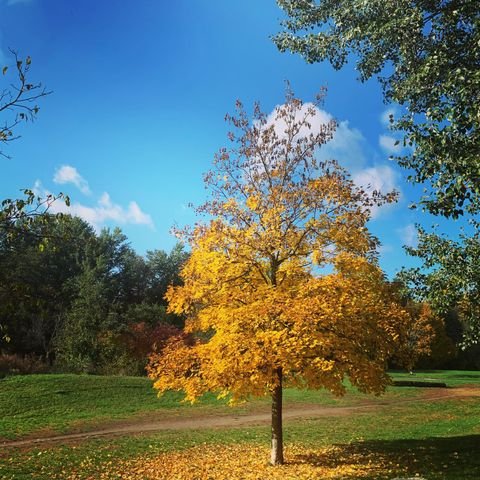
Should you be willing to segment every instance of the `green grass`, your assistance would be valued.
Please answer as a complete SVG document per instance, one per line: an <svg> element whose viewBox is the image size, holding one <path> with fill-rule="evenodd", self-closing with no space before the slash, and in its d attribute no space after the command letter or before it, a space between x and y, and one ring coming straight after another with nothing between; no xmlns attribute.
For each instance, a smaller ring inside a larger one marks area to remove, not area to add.
<svg viewBox="0 0 480 480"><path fill-rule="evenodd" d="M269 398L257 399L233 410L225 405L225 401L218 401L214 395L206 395L195 407L181 402L182 394L170 392L158 398L148 378L75 375L31 375L29 376L13 376L0 380L0 438L13 439L41 432L59 433L96 428L102 423L135 417L159 418L171 415L198 414L238 413L257 409L261 407L268 408ZM374 401L381 403L386 400L412 397L421 393L419 389L404 387L390 387L385 395L378 397L362 394L347 385L347 394L341 398L336 398L326 391L317 391L285 389L285 404L310 403L331 406L345 406ZM439 371L441 372L418 372L412 377L416 380L427 380L442 381L451 386L466 384L480 385L480 372ZM412 378L409 374L393 373L394 379Z"/></svg>
<svg viewBox="0 0 480 480"><path fill-rule="evenodd" d="M313 449L335 444L351 455L367 456L372 453L399 465L398 470L371 478L384 479L419 475L430 480L478 480L480 476L480 457L477 452L480 441L480 401L463 399L452 401L440 401L419 404L411 403L394 407L383 407L377 411L349 416L285 422L285 443L301 444ZM269 444L269 429L264 427L223 430L172 431L161 432L154 435L85 441L75 446L35 449L23 452L11 451L0 461L0 479L46 479L65 478L63 472L78 471L78 478L97 478L105 465L123 459L150 456L166 451L183 449L204 443L213 444L236 444L240 442ZM309 460L313 463L326 461L312 454Z"/></svg>
<svg viewBox="0 0 480 480"><path fill-rule="evenodd" d="M125 419L144 414L176 412L186 409L192 409L190 405L180 402L183 395L170 391L159 399L152 387L152 383L148 378L130 377L94 376L61 374L63 375L41 375L13 376L0 380L0 438L16 438L35 432L46 430L63 433L72 430L98 426L98 423L119 419ZM203 408L209 405L219 406L221 402L217 401L214 395L206 395L199 404Z"/></svg>
<svg viewBox="0 0 480 480"><path fill-rule="evenodd" d="M394 380L404 380L444 382L450 387L453 387L463 385L471 385L480 386L480 371L461 371L451 370L452 371L443 370L427 371L421 371L415 372L411 375L405 372L392 372L391 375Z"/></svg>

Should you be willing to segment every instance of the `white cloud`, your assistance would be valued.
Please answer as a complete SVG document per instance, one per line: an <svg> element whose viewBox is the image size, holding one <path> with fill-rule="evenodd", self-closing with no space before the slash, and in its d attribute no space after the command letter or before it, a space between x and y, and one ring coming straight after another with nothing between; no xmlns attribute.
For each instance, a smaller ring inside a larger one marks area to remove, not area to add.
<svg viewBox="0 0 480 480"><path fill-rule="evenodd" d="M398 233L404 245L411 247L416 247L418 243L418 235L417 230L414 224L409 224L404 227L397 229L397 233Z"/></svg>
<svg viewBox="0 0 480 480"><path fill-rule="evenodd" d="M113 202L108 193L104 192L98 201L96 206L90 207L77 203L73 203L69 209L67 206L67 212L80 217L90 223L96 230L100 230L105 223L111 221L120 224L127 224L146 225L153 229L153 222L150 216L142 211L135 201L130 202L127 209Z"/></svg>
<svg viewBox="0 0 480 480"><path fill-rule="evenodd" d="M93 226L96 231L100 231L108 222L121 225L131 224L148 226L149 228L154 229L154 224L150 215L142 211L137 202L133 201L129 203L127 208L113 202L107 192L104 192L98 200L96 205L92 206L88 206L78 202L73 202L68 207L63 200L58 200L53 203L50 210L53 213L67 213L81 218ZM42 186L41 182L37 180L34 185L33 190L35 194L44 197L51 193Z"/></svg>
<svg viewBox="0 0 480 480"><path fill-rule="evenodd" d="M142 212L138 204L134 201L131 201L127 213L127 217L132 223L137 224L150 225L148 226L153 227L153 223L151 217L147 213Z"/></svg>
<svg viewBox="0 0 480 480"><path fill-rule="evenodd" d="M389 135L383 135L383 134L379 136L379 144L384 151L390 154L399 154L402 149L402 144L396 142L399 140Z"/></svg>
<svg viewBox="0 0 480 480"><path fill-rule="evenodd" d="M388 135L387 133L379 135L378 143L382 150L390 155L400 154L406 148L403 144L401 134L389 133ZM388 108L381 114L380 119L381 124L386 128L390 130L391 125L390 120L390 115L393 115L394 119L397 119L399 116L399 111L398 107L395 106Z"/></svg>
<svg viewBox="0 0 480 480"><path fill-rule="evenodd" d="M397 185L398 175L396 171L388 165L380 165L373 167L367 168L353 175L353 179L356 184L365 188L368 190L375 191L388 192L394 189L398 189Z"/></svg>
<svg viewBox="0 0 480 480"><path fill-rule="evenodd" d="M42 194L49 193L44 190L40 180L37 179L34 183L34 185L32 188L33 193L37 196L41 196Z"/></svg>
<svg viewBox="0 0 480 480"><path fill-rule="evenodd" d="M95 210L97 217L96 223L100 222L101 223L108 220L113 220L120 223L141 224L153 227L153 223L150 216L141 211L140 207L134 200L129 203L128 209L125 209L119 205L112 202L108 193L104 192L98 201L98 205Z"/></svg>
<svg viewBox="0 0 480 480"><path fill-rule="evenodd" d="M320 146L317 157L322 160L333 159L339 162L343 166L348 169L360 168L365 165L366 161L365 153L366 145L365 139L359 130L350 126L348 121L341 121L334 131L332 139L326 143ZM304 103L301 108L296 114L296 121L301 121L309 112L313 113L307 118L311 128L305 126L299 131L298 136L303 137L312 134L317 134L323 131L327 132L334 127L334 118L330 113L320 109L312 103ZM279 138L285 137L286 124L284 120L279 117L279 113L284 105L278 105L274 109L268 116L265 128L274 125L275 132Z"/></svg>
<svg viewBox="0 0 480 480"><path fill-rule="evenodd" d="M380 119L381 124L386 127L390 127L391 123L390 122L390 118L391 114L394 118L398 115L398 109L394 107L389 107L381 114Z"/></svg>
<svg viewBox="0 0 480 480"><path fill-rule="evenodd" d="M88 183L79 173L76 168L69 165L64 165L56 171L54 176L53 181L58 184L64 184L71 183L75 185L81 192L87 195L91 193Z"/></svg>
<svg viewBox="0 0 480 480"><path fill-rule="evenodd" d="M319 157L322 159L332 159L336 160L345 168L349 170L354 170L363 167L367 161L365 154L366 144L365 138L359 130L350 126L348 121L341 121L338 125L332 140L324 145L320 148Z"/></svg>
<svg viewBox="0 0 480 480"><path fill-rule="evenodd" d="M400 189L398 185L399 175L393 168L388 165L380 165L373 167L367 168L357 172L352 177L356 185L363 188L368 193L372 193L375 191L385 194L395 190L400 192ZM388 204L381 207L372 207L371 212L372 218L377 218L381 212L388 208Z"/></svg>
<svg viewBox="0 0 480 480"><path fill-rule="evenodd" d="M303 104L301 109L296 111L295 122L299 122L308 117L308 122L310 125L310 129L306 126L302 127L297 135L300 138L307 136L312 133L316 134L325 129L328 124L333 125L333 117L327 112L321 110L312 103L308 102ZM274 109L268 116L266 120L266 124L264 128L268 128L273 124L275 132L280 139L286 137L286 132L287 124L281 117L282 110L285 108L285 104L282 105L277 105Z"/></svg>

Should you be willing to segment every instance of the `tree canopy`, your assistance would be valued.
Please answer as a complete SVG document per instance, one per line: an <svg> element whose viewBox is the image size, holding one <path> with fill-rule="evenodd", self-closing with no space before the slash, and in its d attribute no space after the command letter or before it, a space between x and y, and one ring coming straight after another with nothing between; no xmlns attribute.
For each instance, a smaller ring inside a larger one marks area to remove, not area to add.
<svg viewBox="0 0 480 480"><path fill-rule="evenodd" d="M145 259L134 252L128 243L126 236L118 229L95 232L91 226L77 217L43 214L18 220L17 230L21 235L0 235L0 350L0 354L32 358L40 357L59 368L71 371L103 373L143 373L148 353L160 349L165 338L179 331L183 319L166 312L164 297L167 289L166 278L179 282L178 273L185 253L179 244L169 253L156 250L149 253L149 258ZM28 228L22 228L25 221L29 223Z"/></svg>
<svg viewBox="0 0 480 480"><path fill-rule="evenodd" d="M463 324L464 346L478 342L480 338L480 233L478 229L473 235L461 234L457 240L450 239L435 232L428 233L420 227L417 235L419 235L418 246L406 249L411 255L420 259L423 264L421 268L404 269L399 277L411 288L416 299L428 302L437 313L446 316L453 310L457 312L460 320Z"/></svg>
<svg viewBox="0 0 480 480"><path fill-rule="evenodd" d="M317 149L332 138L335 126L333 122L320 126L317 132L312 126L317 109L315 104L302 102L287 90L286 101L269 117L256 104L252 122L239 102L236 116L226 116L234 129L229 134L232 148L222 148L215 157L213 169L204 176L212 197L196 211L209 219L183 232L191 245L191 254L182 271L183 286L171 287L167 294L170 311L186 316L185 333L171 340L160 355L151 356L150 375L156 379L155 387L161 392L171 389L184 391L187 400L193 401L207 391L215 391L220 396L230 396L232 403L256 395L272 395L272 464L283 463L281 408L283 383L312 388L326 388L336 394L344 393L343 379L347 376L361 391L380 393L388 382L385 368L405 313L391 298L375 258L376 239L369 234L366 225L372 206L395 200L393 193L367 195L335 161L319 162L316 157Z"/></svg>
<svg viewBox="0 0 480 480"><path fill-rule="evenodd" d="M480 120L478 109L480 98L480 8L478 0L367 0L276 0L288 17L283 22L284 30L273 38L280 51L288 50L300 54L310 63L327 60L338 70L353 58L362 81L377 76L383 88L385 101L401 105L406 108L399 118L391 119L393 128L405 133L404 144L410 147L405 154L397 157L400 164L413 172L410 179L416 182L429 184L430 188L421 201L432 213L455 217L467 212L476 214L480 211Z"/></svg>

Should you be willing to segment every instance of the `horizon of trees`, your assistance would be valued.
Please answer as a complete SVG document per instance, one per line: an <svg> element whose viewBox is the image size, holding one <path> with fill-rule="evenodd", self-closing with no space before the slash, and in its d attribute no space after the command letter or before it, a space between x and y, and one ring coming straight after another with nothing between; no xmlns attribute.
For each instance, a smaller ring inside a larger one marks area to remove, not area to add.
<svg viewBox="0 0 480 480"><path fill-rule="evenodd" d="M30 223L28 231L16 236L0 235L0 356L11 356L11 361L0 367L5 374L10 371L53 370L94 373L144 374L144 368L151 353L161 350L168 338L179 334L183 327L183 317L167 313L167 302L164 297L170 285L181 285L180 271L189 254L180 243L169 252L159 249L148 251L145 256L138 255L131 247L126 236L117 228L96 233L88 223L77 217L50 215L46 214ZM420 333L435 330L433 346L419 350L412 368L480 368L478 344L462 348L463 337L468 325L462 322L462 310L450 307L432 324L421 326L414 319L408 342L418 342ZM392 282L408 310L420 311L422 307L417 292L399 278ZM391 367L404 368L406 364L397 358L390 361Z"/></svg>
<svg viewBox="0 0 480 480"><path fill-rule="evenodd" d="M0 341L0 353L26 356L41 357L49 366L76 372L141 374L148 354L155 349L160 349L164 339L182 328L182 318L166 313L166 302L164 298L168 285L179 283L179 270L188 255L179 243L169 252L158 250L148 251L145 257L136 254L119 228L105 229L97 234L89 224L79 218L67 215L57 216L47 214L30 222L28 229L21 235L9 236L5 234L0 236L0 323L3 328L3 337Z"/></svg>

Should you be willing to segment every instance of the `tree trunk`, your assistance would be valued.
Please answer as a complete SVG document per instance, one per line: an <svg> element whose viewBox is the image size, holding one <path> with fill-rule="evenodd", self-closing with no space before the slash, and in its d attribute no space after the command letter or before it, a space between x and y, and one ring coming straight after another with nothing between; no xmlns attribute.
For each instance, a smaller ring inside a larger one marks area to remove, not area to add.
<svg viewBox="0 0 480 480"><path fill-rule="evenodd" d="M272 393L272 425L271 429L272 433L272 439L271 462L272 465L279 465L284 463L283 450L283 441L282 418L282 369L278 368L276 371L278 382Z"/></svg>

